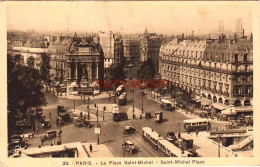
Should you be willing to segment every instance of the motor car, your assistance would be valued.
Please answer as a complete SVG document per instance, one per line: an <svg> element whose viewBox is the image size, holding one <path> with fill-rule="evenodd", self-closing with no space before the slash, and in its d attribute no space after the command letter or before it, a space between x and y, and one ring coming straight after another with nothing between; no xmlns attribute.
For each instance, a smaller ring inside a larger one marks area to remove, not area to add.
<svg viewBox="0 0 260 167"><path fill-rule="evenodd" d="M124 141L122 144L122 148L129 152L129 153L134 154L132 153L137 153L139 149L137 146L136 147L132 141Z"/></svg>
<svg viewBox="0 0 260 167"><path fill-rule="evenodd" d="M28 143L24 140L21 141L19 139L11 141L8 145L8 150L14 149L18 147L21 148L27 148L28 147Z"/></svg>
<svg viewBox="0 0 260 167"><path fill-rule="evenodd" d="M174 132L168 132L167 135L167 137L172 139L175 140L177 139Z"/></svg>
<svg viewBox="0 0 260 167"><path fill-rule="evenodd" d="M71 114L67 113L61 113L60 116L64 122L71 122Z"/></svg>
<svg viewBox="0 0 260 167"><path fill-rule="evenodd" d="M57 131L55 130L49 130L48 132L47 130L45 134L43 134L43 138L45 139L49 139L56 138L57 134Z"/></svg>
<svg viewBox="0 0 260 167"><path fill-rule="evenodd" d="M58 125L64 125L64 121L63 121L62 117L57 117L57 122L56 120L57 124Z"/></svg>
<svg viewBox="0 0 260 167"><path fill-rule="evenodd" d="M58 113L62 112L66 112L66 108L63 106L58 105L57 108Z"/></svg>
<svg viewBox="0 0 260 167"><path fill-rule="evenodd" d="M84 120L80 119L81 118L76 118L74 122L74 125L78 127L84 127L85 125L85 124Z"/></svg>
<svg viewBox="0 0 260 167"><path fill-rule="evenodd" d="M125 126L124 132L122 133L127 134L133 133L137 130L131 126Z"/></svg>
<svg viewBox="0 0 260 167"><path fill-rule="evenodd" d="M151 117L151 112L146 112L145 115L145 119L151 119L152 115Z"/></svg>
<svg viewBox="0 0 260 167"><path fill-rule="evenodd" d="M43 123L43 127L46 128L51 128L51 124L49 119L45 119Z"/></svg>

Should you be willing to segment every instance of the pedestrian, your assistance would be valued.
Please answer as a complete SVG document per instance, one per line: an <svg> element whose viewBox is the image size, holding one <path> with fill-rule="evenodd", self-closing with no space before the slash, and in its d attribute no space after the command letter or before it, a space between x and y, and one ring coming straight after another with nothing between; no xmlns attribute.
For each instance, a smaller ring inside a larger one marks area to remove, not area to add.
<svg viewBox="0 0 260 167"><path fill-rule="evenodd" d="M94 91L93 93L93 99L94 97Z"/></svg>
<svg viewBox="0 0 260 167"><path fill-rule="evenodd" d="M86 120L87 115L85 113L84 116L84 120Z"/></svg>
<svg viewBox="0 0 260 167"><path fill-rule="evenodd" d="M100 137L98 135L98 146L100 142Z"/></svg>
<svg viewBox="0 0 260 167"><path fill-rule="evenodd" d="M51 119L51 112L49 112L49 116Z"/></svg>
<svg viewBox="0 0 260 167"><path fill-rule="evenodd" d="M95 103L94 105L95 109L97 107Z"/></svg>
<svg viewBox="0 0 260 167"><path fill-rule="evenodd" d="M93 150L91 143L89 147L91 154Z"/></svg>
<svg viewBox="0 0 260 167"><path fill-rule="evenodd" d="M80 118L82 118L82 112L80 112Z"/></svg>
<svg viewBox="0 0 260 167"><path fill-rule="evenodd" d="M38 129L36 126L36 134L38 135L39 130Z"/></svg>
<svg viewBox="0 0 260 167"><path fill-rule="evenodd" d="M53 145L55 145L55 139L53 139Z"/></svg>
<svg viewBox="0 0 260 167"><path fill-rule="evenodd" d="M190 129L189 130L188 128L187 133L190 134Z"/></svg>
<svg viewBox="0 0 260 167"><path fill-rule="evenodd" d="M43 147L44 140L42 137L41 140L42 145Z"/></svg>
<svg viewBox="0 0 260 167"><path fill-rule="evenodd" d="M197 129L196 131L196 136L198 136L198 132L199 133Z"/></svg>

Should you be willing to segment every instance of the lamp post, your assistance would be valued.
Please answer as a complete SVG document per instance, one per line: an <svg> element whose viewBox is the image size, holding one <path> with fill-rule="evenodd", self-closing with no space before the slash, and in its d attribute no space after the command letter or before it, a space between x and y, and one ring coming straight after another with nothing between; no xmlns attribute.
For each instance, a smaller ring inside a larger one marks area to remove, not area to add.
<svg viewBox="0 0 260 167"><path fill-rule="evenodd" d="M85 106L86 100L85 93L84 96L84 108Z"/></svg>
<svg viewBox="0 0 260 167"><path fill-rule="evenodd" d="M142 98L142 115L144 113L143 104L143 100L144 92L143 91L141 92Z"/></svg>
<svg viewBox="0 0 260 167"><path fill-rule="evenodd" d="M178 138L181 138L180 129L180 122L178 123L179 125L179 129Z"/></svg>
<svg viewBox="0 0 260 167"><path fill-rule="evenodd" d="M97 110L96 114L97 118L97 129L99 127L98 124L98 107L97 105Z"/></svg>
<svg viewBox="0 0 260 167"><path fill-rule="evenodd" d="M218 146L218 157L220 157L220 149L221 139L222 139L220 135L218 137L219 141Z"/></svg>
<svg viewBox="0 0 260 167"><path fill-rule="evenodd" d="M75 99L74 101L74 112L75 110Z"/></svg>

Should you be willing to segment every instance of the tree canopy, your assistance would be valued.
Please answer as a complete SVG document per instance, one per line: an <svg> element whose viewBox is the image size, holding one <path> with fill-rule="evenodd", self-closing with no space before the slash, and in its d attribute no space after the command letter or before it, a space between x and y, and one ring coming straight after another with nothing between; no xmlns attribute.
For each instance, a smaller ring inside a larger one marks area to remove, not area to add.
<svg viewBox="0 0 260 167"><path fill-rule="evenodd" d="M140 70L138 72L138 78L143 79L153 79L155 76L155 72L154 65L151 59L150 58L146 61L142 63L144 64L142 64Z"/></svg>
<svg viewBox="0 0 260 167"><path fill-rule="evenodd" d="M15 115L19 113L25 113L28 109L30 107L34 107L46 104L46 101L44 93L42 91L43 86L42 85L42 79L40 73L37 69L29 67L30 66L23 66L20 62L19 64L19 59L21 59L19 55L13 57L9 54L7 57L8 64L7 73L7 78L8 100L8 109L11 113L11 115Z"/></svg>

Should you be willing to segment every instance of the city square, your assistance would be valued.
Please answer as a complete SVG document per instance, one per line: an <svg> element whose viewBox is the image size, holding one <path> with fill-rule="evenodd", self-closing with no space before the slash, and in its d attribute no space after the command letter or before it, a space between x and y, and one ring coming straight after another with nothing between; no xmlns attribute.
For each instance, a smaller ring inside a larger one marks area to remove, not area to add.
<svg viewBox="0 0 260 167"><path fill-rule="evenodd" d="M137 31L126 23L116 25L116 29L108 29L96 26L92 28L80 25L75 16L85 12L83 7L77 12L66 16L62 15L64 27L55 29L43 30L42 27L27 29L19 29L17 23L12 20L19 19L27 23L22 16L10 13L9 29L7 29L7 75L8 109L7 113L8 121L8 156L15 158L19 157L48 158L66 157L83 158L146 157L253 157L254 142L253 129L254 120L253 105L253 38L252 27L248 18L242 14L232 17L228 19L215 16L217 19L211 27L202 24L195 27L185 25L174 30L157 27L157 23L162 21L156 17L153 25L148 22ZM179 161L169 161L160 162L164 164L203 164L204 162L195 160ZM139 162L126 161L126 165L143 164L153 164L148 160ZM38 12L34 9L25 9L27 14ZM109 161L104 163L117 165L122 162ZM90 161L78 162L83 165L89 165ZM58 19L54 17L41 24L45 25L48 21ZM11 12L20 6L10 8ZM228 7L221 10L228 11ZM43 12L48 10L40 8Z"/></svg>

